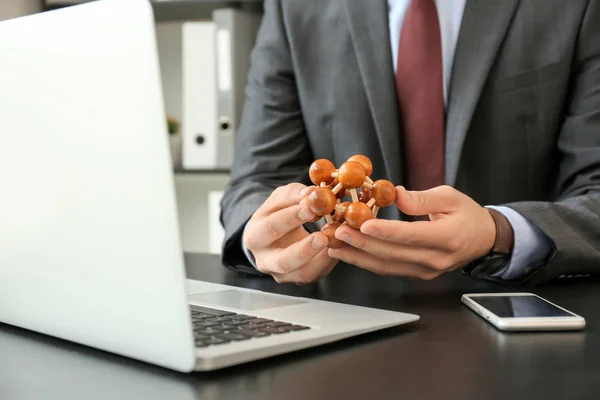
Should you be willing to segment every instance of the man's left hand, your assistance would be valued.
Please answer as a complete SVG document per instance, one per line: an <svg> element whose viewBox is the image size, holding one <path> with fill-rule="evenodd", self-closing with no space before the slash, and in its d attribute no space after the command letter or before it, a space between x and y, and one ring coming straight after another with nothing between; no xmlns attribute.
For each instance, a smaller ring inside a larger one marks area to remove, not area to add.
<svg viewBox="0 0 600 400"><path fill-rule="evenodd" d="M442 274L459 268L489 253L495 241L496 231L494 220L487 210L466 195L448 186L442 186L424 191L406 191L403 187L397 186L396 206L405 214L414 216L429 215L430 221L407 222L372 219L365 222L359 231L344 225L337 229L336 237L351 245L338 249L328 249L329 256L382 275L404 276L427 280L432 279Z"/></svg>

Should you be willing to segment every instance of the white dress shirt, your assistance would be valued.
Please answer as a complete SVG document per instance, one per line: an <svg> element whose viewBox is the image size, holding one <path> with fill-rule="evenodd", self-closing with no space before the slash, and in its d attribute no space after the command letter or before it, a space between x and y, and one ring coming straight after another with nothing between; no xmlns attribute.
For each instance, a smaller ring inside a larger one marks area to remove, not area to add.
<svg viewBox="0 0 600 400"><path fill-rule="evenodd" d="M447 104L447 100L448 90L455 51L466 0L435 0L440 24L443 64L444 104ZM396 71L399 42L401 31L406 13L411 1L412 0L388 0L389 14L389 25L391 48L394 71Z"/></svg>

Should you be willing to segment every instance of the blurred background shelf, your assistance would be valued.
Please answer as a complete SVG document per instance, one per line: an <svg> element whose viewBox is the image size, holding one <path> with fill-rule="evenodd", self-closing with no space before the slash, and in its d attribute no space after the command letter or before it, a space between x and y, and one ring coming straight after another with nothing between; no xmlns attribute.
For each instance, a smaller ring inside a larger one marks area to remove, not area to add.
<svg viewBox="0 0 600 400"><path fill-rule="evenodd" d="M211 14L215 9L222 8L233 8L251 11L261 11L263 7L263 0L238 0L234 1L218 0L150 0L152 1L156 21L186 20L193 19L205 19L210 18ZM89 2L95 0L42 0L42 10L50 10Z"/></svg>
<svg viewBox="0 0 600 400"><path fill-rule="evenodd" d="M175 174L190 175L221 175L226 174L227 176L230 172L230 170L228 169L191 169L175 168L174 171Z"/></svg>
<svg viewBox="0 0 600 400"><path fill-rule="evenodd" d="M179 217L180 232L184 251L189 252L197 252L217 254L221 254L221 244L224 233L219 221L220 209L219 205L223 190L229 180L229 173L211 173L207 171L200 173L175 173L175 186Z"/></svg>

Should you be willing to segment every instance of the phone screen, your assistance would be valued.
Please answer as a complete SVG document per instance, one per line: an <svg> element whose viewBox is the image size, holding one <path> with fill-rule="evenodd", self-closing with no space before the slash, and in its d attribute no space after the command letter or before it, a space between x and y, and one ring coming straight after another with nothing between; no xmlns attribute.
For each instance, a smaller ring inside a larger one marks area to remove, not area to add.
<svg viewBox="0 0 600 400"><path fill-rule="evenodd" d="M573 315L547 302L536 296L486 296L484 297L470 297L471 300L477 303L499 317L504 318L546 317L569 317Z"/></svg>

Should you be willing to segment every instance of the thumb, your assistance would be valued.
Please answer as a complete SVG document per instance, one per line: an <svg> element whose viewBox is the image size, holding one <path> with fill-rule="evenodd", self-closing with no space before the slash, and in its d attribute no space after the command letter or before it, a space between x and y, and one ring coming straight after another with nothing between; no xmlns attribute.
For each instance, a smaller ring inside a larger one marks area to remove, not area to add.
<svg viewBox="0 0 600 400"><path fill-rule="evenodd" d="M448 213L455 210L460 198L460 192L449 186L440 186L424 191L407 191L403 186L396 186L396 206L404 213L413 216L418 216L442 213Z"/></svg>

